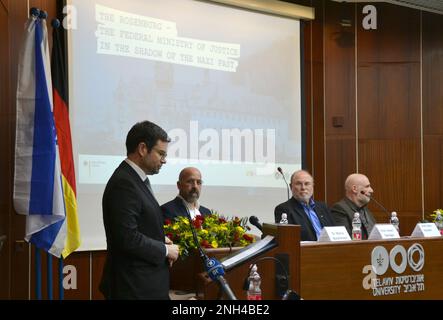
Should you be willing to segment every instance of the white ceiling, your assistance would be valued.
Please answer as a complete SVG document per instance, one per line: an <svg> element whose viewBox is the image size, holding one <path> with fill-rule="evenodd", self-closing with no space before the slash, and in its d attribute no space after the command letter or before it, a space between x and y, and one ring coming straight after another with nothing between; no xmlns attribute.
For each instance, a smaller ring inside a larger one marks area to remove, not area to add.
<svg viewBox="0 0 443 320"><path fill-rule="evenodd" d="M385 1L379 0L372 0L374 1L368 0L332 0L338 2L359 2L368 3L383 2L395 4L410 7L432 12L440 14L443 14L443 0L383 0Z"/></svg>

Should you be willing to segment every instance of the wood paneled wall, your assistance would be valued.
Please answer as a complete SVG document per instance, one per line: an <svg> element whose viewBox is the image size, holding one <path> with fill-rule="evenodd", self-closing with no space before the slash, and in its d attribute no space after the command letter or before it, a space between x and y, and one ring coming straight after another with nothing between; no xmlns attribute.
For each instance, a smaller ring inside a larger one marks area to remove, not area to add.
<svg viewBox="0 0 443 320"><path fill-rule="evenodd" d="M316 20L304 23L304 92L306 104L306 167L313 173L315 181L315 197L331 205L342 197L345 177L352 172L361 172L368 176L375 191L374 197L390 211L396 210L400 218L402 235L409 235L416 223L437 208L442 207L443 183L443 54L443 15L439 15L384 3L376 3L378 30L363 30L362 25L362 3L352 4L321 0L287 0L295 3L315 7ZM29 253L28 246L21 242L24 231L24 218L15 214L12 207L13 153L15 119L15 96L18 53L28 6L27 0L0 0L0 36L10 45L0 48L0 145L3 155L0 159L0 233L8 234L8 243L0 253L0 298L28 298ZM77 267L77 289L65 291L65 299L101 299L98 289L105 252L80 252L70 256L64 263ZM55 15L56 0L29 0L30 6L36 6L48 11L51 18ZM387 214L372 203L370 207L380 222L387 221Z"/></svg>
<svg viewBox="0 0 443 320"><path fill-rule="evenodd" d="M9 279L11 276L11 270L9 266L10 248L9 242L10 216L11 209L10 196L11 192L10 185L11 176L10 175L10 160L9 156L11 147L9 120L11 122L9 96L9 67L10 63L9 56L9 46L4 44L9 44L9 30L8 25L9 1L0 0L0 40L2 44L0 46L0 150L2 150L0 160L0 237L7 236L5 244L0 249L0 300L9 297Z"/></svg>

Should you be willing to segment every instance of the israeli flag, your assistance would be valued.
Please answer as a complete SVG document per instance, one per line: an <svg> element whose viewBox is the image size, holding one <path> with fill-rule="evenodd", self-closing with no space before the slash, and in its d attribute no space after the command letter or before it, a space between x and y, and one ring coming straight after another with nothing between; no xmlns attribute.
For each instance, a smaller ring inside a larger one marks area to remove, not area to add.
<svg viewBox="0 0 443 320"><path fill-rule="evenodd" d="M47 28L45 20L34 16L28 19L23 47L20 55L17 94L17 109L15 159L14 190L14 206L17 213L27 215L25 239L55 256L60 257L65 245L66 232L65 217L65 210L60 162L53 112L52 89Z"/></svg>

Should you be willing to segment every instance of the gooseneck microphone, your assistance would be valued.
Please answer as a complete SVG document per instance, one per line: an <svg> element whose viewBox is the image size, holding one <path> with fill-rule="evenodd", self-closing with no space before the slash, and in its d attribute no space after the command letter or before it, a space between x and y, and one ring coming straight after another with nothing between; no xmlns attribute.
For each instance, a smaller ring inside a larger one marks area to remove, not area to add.
<svg viewBox="0 0 443 320"><path fill-rule="evenodd" d="M250 216L249 218L249 222L261 231L262 231L263 228L261 223L260 223L258 218L255 216Z"/></svg>
<svg viewBox="0 0 443 320"><path fill-rule="evenodd" d="M285 183L287 187L287 195L289 201L290 198L290 190L289 185L286 180L285 176L281 167L278 167L277 169L278 171L282 176Z"/></svg>
<svg viewBox="0 0 443 320"><path fill-rule="evenodd" d="M229 286L224 276L225 272L223 267L221 263L217 259L213 258L209 258L204 252L199 243L196 231L193 224L189 209L184 201L183 201L186 211L194 241L196 245L200 255L200 257L203 261L205 269L212 281L217 281L220 287L224 293L225 293L229 300L237 300L233 292Z"/></svg>
<svg viewBox="0 0 443 320"><path fill-rule="evenodd" d="M374 198L372 196L368 195L367 195L362 189L360 193L366 196L373 201L385 212L386 212L389 218L391 217L391 213L382 205Z"/></svg>

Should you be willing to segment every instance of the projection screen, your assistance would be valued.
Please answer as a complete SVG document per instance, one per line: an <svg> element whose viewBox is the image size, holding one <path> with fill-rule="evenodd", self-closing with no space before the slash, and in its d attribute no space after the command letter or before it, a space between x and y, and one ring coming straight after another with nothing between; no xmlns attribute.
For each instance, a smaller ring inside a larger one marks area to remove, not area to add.
<svg viewBox="0 0 443 320"><path fill-rule="evenodd" d="M200 200L201 204L225 216L246 216L255 215L263 222L274 222L274 207L287 199L286 186L276 169L279 165L284 171L288 180L291 173L301 168L302 152L300 50L300 26L298 20L250 11L212 3L192 0L72 0L67 2L75 13L69 35L70 116L76 171L79 219L83 243L80 250L98 250L106 248L102 216L101 198L107 181L115 169L126 156L125 141L127 132L136 122L147 120L154 122L164 128L172 139L168 152L167 163L157 175L150 177L157 201L161 204L173 199L178 194L176 183L180 169L193 165L201 170L204 183Z"/></svg>

